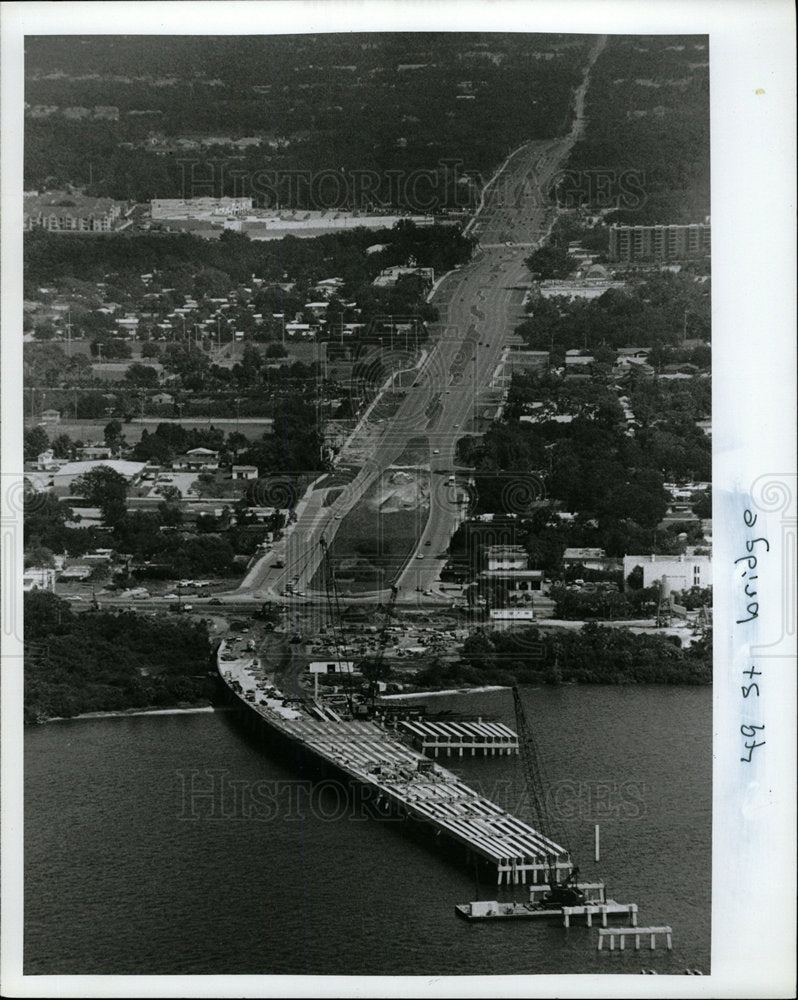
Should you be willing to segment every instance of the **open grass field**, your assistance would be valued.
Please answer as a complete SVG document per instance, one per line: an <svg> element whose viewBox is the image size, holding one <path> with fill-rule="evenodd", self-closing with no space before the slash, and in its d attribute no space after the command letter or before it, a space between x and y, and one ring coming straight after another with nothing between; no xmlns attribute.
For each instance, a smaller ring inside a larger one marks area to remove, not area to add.
<svg viewBox="0 0 798 1000"><path fill-rule="evenodd" d="M145 429L150 433L154 432L159 423L178 423L186 429L215 427L227 434L236 431L253 441L262 437L264 433L271 432L272 422L266 419L241 417L241 419L197 418L184 418L180 420L173 420L158 418L135 419L122 425L125 439L129 445L135 445L140 440ZM80 440L86 445L93 443L102 444L105 427L111 418L92 420L62 420L59 424L45 428L51 440L61 434L67 434L73 441ZM38 419L28 419L24 422L26 427L36 426Z"/></svg>

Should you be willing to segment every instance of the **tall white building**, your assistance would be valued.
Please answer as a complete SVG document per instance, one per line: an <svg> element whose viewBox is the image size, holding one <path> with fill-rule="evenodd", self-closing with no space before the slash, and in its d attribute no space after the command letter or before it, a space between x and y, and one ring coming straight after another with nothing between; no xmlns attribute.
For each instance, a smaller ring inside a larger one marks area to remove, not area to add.
<svg viewBox="0 0 798 1000"><path fill-rule="evenodd" d="M623 561L623 573L625 581L636 566L640 566L643 571L643 587L649 587L661 582L664 576L671 591L687 590L694 586L705 588L712 585L712 556L684 555L677 556L648 554L646 555L625 555Z"/></svg>

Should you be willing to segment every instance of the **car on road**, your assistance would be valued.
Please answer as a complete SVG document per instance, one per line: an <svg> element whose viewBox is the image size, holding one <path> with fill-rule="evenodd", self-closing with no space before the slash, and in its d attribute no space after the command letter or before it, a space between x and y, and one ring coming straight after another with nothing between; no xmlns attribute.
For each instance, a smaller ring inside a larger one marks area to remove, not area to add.
<svg viewBox="0 0 798 1000"><path fill-rule="evenodd" d="M437 455L440 454L440 449L433 449L433 454Z"/></svg>
<svg viewBox="0 0 798 1000"><path fill-rule="evenodd" d="M420 553L415 557L419 560L423 559L424 557L425 556L421 553Z"/></svg>
<svg viewBox="0 0 798 1000"><path fill-rule="evenodd" d="M429 546L431 545L431 541L429 540L428 539L425 543L425 546Z"/></svg>
<svg viewBox="0 0 798 1000"><path fill-rule="evenodd" d="M218 598L211 598L208 602L209 605L222 605L223 602Z"/></svg>
<svg viewBox="0 0 798 1000"><path fill-rule="evenodd" d="M163 595L163 598L167 600L176 600L178 599L178 595L174 593L170 593Z"/></svg>
<svg viewBox="0 0 798 1000"><path fill-rule="evenodd" d="M340 514L335 514L335 518L336 520L340 520L342 517L342 515Z"/></svg>
<svg viewBox="0 0 798 1000"><path fill-rule="evenodd" d="M454 423L453 426L456 429L460 427L459 423Z"/></svg>

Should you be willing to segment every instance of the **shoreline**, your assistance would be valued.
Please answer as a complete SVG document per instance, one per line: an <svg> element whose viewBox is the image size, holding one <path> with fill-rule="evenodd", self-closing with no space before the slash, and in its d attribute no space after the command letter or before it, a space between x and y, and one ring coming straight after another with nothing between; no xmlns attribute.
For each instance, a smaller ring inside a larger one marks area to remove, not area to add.
<svg viewBox="0 0 798 1000"><path fill-rule="evenodd" d="M82 713L69 717L50 717L39 720L33 724L48 724L52 722L68 722L80 720L88 720L104 718L122 718L135 716L156 715L166 715L212 713L219 711L229 711L226 707L207 704L185 707L157 708L136 708Z"/></svg>
<svg viewBox="0 0 798 1000"><path fill-rule="evenodd" d="M405 700L410 698L478 693L503 690L511 690L507 685L483 685L485 686L467 687L463 687L450 689L434 690L421 690L414 692L385 695L380 696L379 701Z"/></svg>

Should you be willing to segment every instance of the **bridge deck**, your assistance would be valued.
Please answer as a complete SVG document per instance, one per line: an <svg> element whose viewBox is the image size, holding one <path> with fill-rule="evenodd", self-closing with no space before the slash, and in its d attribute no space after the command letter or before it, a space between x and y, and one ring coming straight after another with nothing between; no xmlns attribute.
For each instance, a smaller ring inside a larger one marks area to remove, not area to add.
<svg viewBox="0 0 798 1000"><path fill-rule="evenodd" d="M250 659L230 661L219 661L220 674L231 689L246 706L287 737L295 740L360 784L374 788L375 801L391 812L435 826L496 868L498 884L545 880L545 856L556 854L558 868L571 868L566 850L466 785L455 775L397 739L375 723L364 721L322 721L284 704L281 693L265 694L271 686Z"/></svg>

